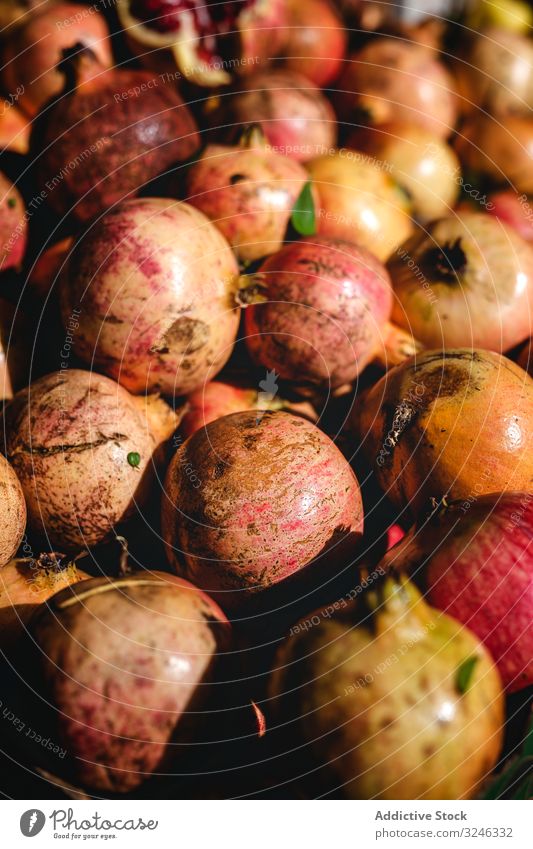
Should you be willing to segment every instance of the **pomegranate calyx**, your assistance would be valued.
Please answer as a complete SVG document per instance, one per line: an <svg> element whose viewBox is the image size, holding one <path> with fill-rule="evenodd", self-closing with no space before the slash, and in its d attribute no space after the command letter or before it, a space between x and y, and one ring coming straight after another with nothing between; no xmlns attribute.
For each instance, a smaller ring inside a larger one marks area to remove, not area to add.
<svg viewBox="0 0 533 849"><path fill-rule="evenodd" d="M238 147L244 149L255 149L259 148L264 149L267 143L266 137L260 124L256 123L253 123L246 126L243 130L238 140Z"/></svg>
<svg viewBox="0 0 533 849"><path fill-rule="evenodd" d="M258 273L247 275L241 275L238 280L238 287L235 296L235 302L237 306L244 308L251 305L265 302L267 299L265 293L267 286L265 274L258 272Z"/></svg>
<svg viewBox="0 0 533 849"><path fill-rule="evenodd" d="M80 86L83 82L94 76L96 66L100 64L98 59L91 47L81 42L76 42L72 47L66 48L62 51L61 59L57 66L57 70L65 76L65 89L62 94L73 90Z"/></svg>
<svg viewBox="0 0 533 849"><path fill-rule="evenodd" d="M424 258L424 269L427 277L432 280L452 283L457 282L458 276L465 270L467 263L466 255L461 244L461 239L460 237L455 240L430 249Z"/></svg>

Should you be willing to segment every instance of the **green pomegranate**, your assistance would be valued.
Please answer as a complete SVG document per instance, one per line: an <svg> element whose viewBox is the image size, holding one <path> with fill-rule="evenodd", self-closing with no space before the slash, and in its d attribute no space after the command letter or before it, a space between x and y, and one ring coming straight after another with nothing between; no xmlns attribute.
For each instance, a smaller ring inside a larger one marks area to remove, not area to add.
<svg viewBox="0 0 533 849"><path fill-rule="evenodd" d="M472 797L482 780L489 775L496 761L502 741L503 701L499 675L486 650L474 635L456 621L428 606L408 579L389 576L366 592L367 611L353 601L339 605L339 612L331 617L312 616L291 628L291 635L278 652L269 687L277 720L288 730L294 747L294 733L320 769L321 794L330 779L336 792L348 798L415 799L460 799Z"/></svg>

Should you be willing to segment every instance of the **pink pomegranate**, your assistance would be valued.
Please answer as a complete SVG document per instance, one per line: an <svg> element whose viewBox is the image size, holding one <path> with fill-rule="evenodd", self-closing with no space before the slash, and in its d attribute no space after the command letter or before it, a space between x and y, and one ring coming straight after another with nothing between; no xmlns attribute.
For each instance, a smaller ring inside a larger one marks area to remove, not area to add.
<svg viewBox="0 0 533 849"><path fill-rule="evenodd" d="M237 0L237 2L207 3L203 0L117 0L119 18L131 48L147 66L172 74L177 79L182 76L191 83L202 86L218 86L230 83L233 74L245 73L258 63L263 63L276 55L284 41L286 13L285 0Z"/></svg>
<svg viewBox="0 0 533 849"><path fill-rule="evenodd" d="M27 217L23 199L18 190L4 174L0 171L0 272L13 268L19 270L22 264L27 244Z"/></svg>
<svg viewBox="0 0 533 849"><path fill-rule="evenodd" d="M342 67L347 45L347 34L342 19L329 0L308 0L304 3L299 0L290 0L287 4L287 33L282 55L283 68L298 73L302 73L319 87L325 87L337 77Z"/></svg>
<svg viewBox="0 0 533 849"><path fill-rule="evenodd" d="M269 143L274 151L303 162L334 148L337 136L337 125L334 112L329 102L316 85L302 75L280 70L256 72L235 88L232 94L224 96L220 108L211 115L212 124L225 124L233 128L248 124L252 120L260 125Z"/></svg>
<svg viewBox="0 0 533 849"><path fill-rule="evenodd" d="M349 549L351 558L363 525L362 503L357 479L339 450L324 433L307 421L287 413L249 411L222 417L197 432L179 448L168 469L162 506L162 530L169 560L176 570L213 595L225 608L233 610L246 603L251 597L307 569L318 569L320 562L340 566Z"/></svg>
<svg viewBox="0 0 533 849"><path fill-rule="evenodd" d="M488 211L518 232L526 241L533 242L533 202L525 194L519 195L515 192L510 190L490 194L487 206Z"/></svg>
<svg viewBox="0 0 533 849"><path fill-rule="evenodd" d="M245 131L238 146L208 145L200 158L187 171L187 201L209 217L228 240L241 261L250 262L279 250L283 242L294 206L308 177L302 165L276 152L269 150L262 132L257 128Z"/></svg>
<svg viewBox="0 0 533 849"><path fill-rule="evenodd" d="M245 315L246 344L254 360L268 369L272 369L284 379L300 384L313 386L323 391L334 390L351 383L373 358L392 308L392 290L386 269L371 252L346 241L323 238L309 237L289 244L262 264L258 272L263 276L265 302L247 308Z"/></svg>
<svg viewBox="0 0 533 849"><path fill-rule="evenodd" d="M77 43L92 50L103 68L109 68L113 63L109 30L104 17L96 5L89 12L86 6L77 3L61 2L42 4L32 13L25 16L24 23L11 35L4 49L1 75L3 86L7 93L12 95L21 90L17 100L18 105L28 114L33 117L49 99L61 91L64 79L58 68L63 50Z"/></svg>
<svg viewBox="0 0 533 849"><path fill-rule="evenodd" d="M496 661L505 686L511 692L533 684L533 493L487 494L471 500L457 501L441 510L429 520L415 527L401 543L387 554L383 566L406 570L423 588L429 602L468 627L484 642Z"/></svg>
<svg viewBox="0 0 533 849"><path fill-rule="evenodd" d="M39 650L28 674L35 687L41 689L44 680L43 696L54 710L53 735L64 743L73 760L73 779L93 791L122 793L133 789L158 771L165 773L182 756L193 733L208 716L207 694L216 681L216 660L229 644L229 624L217 606L195 587L171 575L153 571L116 579L100 578L79 583L55 595L37 614L32 631Z"/></svg>
<svg viewBox="0 0 533 849"><path fill-rule="evenodd" d="M192 391L216 375L230 356L239 324L239 310L235 300L238 284L237 262L226 240L203 214L188 204L166 199L146 198L124 202L98 221L78 242L71 256L61 295L63 320L66 324L74 309L79 309L79 327L74 337L75 352L88 363L96 365L132 392L158 391L168 395L181 395Z"/></svg>
<svg viewBox="0 0 533 849"><path fill-rule="evenodd" d="M357 123L357 118L363 115L367 124L376 125L393 121L421 125L443 139L452 133L457 117L456 97L452 77L435 56L435 51L421 44L394 38L381 37L370 41L349 59L337 87L336 104L339 118L346 123Z"/></svg>

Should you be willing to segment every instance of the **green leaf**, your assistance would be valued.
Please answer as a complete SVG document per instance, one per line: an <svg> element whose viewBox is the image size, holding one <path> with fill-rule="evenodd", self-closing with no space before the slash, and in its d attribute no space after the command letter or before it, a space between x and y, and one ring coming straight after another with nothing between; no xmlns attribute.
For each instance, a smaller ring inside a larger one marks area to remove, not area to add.
<svg viewBox="0 0 533 849"><path fill-rule="evenodd" d="M473 671L479 659L479 656L474 655L462 662L458 668L456 674L456 682L455 680L456 687L460 694L465 694L471 682Z"/></svg>
<svg viewBox="0 0 533 849"><path fill-rule="evenodd" d="M314 235L316 231L316 220L315 209L312 190L312 185L311 181L307 181L302 189L293 209L291 217L291 222L295 230L301 235L305 236Z"/></svg>
<svg viewBox="0 0 533 849"><path fill-rule="evenodd" d="M135 468L139 466L141 458L140 454L137 452L130 452L127 456L127 460L130 466Z"/></svg>

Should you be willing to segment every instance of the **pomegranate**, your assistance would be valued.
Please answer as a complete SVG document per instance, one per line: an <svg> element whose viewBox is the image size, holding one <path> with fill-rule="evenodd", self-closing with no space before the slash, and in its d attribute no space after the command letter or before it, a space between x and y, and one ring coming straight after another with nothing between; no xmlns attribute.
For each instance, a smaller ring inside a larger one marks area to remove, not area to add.
<svg viewBox="0 0 533 849"><path fill-rule="evenodd" d="M229 246L213 224L200 212L188 204L166 199L145 198L123 202L98 221L78 242L71 255L61 294L63 319L67 322L74 309L80 309L79 326L73 342L76 353L87 363L94 363L133 393L158 392L169 395L191 392L217 374L230 356L239 324L239 312L235 298L238 286L238 266Z"/></svg>
<svg viewBox="0 0 533 849"><path fill-rule="evenodd" d="M324 618L318 613L295 626L277 654L270 685L273 708L290 742L292 759L302 746L320 770L320 796L332 793L354 799L470 799L496 763L502 741L504 707L499 674L482 642L454 619L428 606L411 582L390 577L366 592L361 603L343 601L343 609ZM363 617L365 601L369 612Z"/></svg>
<svg viewBox="0 0 533 849"><path fill-rule="evenodd" d="M187 200L211 219L227 239L241 261L247 263L279 250L283 242L294 206L308 178L307 173L302 165L280 154L269 150L262 132L257 128L244 131L239 146L208 145L200 158L187 171Z"/></svg>
<svg viewBox="0 0 533 849"><path fill-rule="evenodd" d="M73 237L67 237L42 251L33 264L28 274L27 284L31 292L41 302L46 300L47 296L51 293L58 282L67 262L74 243Z"/></svg>
<svg viewBox="0 0 533 849"><path fill-rule="evenodd" d="M429 602L471 629L490 651L497 664L506 689L511 692L533 684L533 632L531 626L533 606L533 494L527 493L488 494L472 501L455 502L441 510L412 530L399 546L389 552L383 563L384 568L398 568L409 573L422 587Z"/></svg>
<svg viewBox="0 0 533 849"><path fill-rule="evenodd" d="M412 226L406 197L383 168L365 153L344 148L332 154L319 156L307 164L308 169L319 199L319 206L316 213L318 234L322 236L345 239L356 242L372 251L382 261L412 233Z"/></svg>
<svg viewBox="0 0 533 849"><path fill-rule="evenodd" d="M146 65L173 75L174 79L183 78L199 86L216 86L228 84L232 79L232 72L246 73L250 67L266 61L277 54L285 38L284 27L286 16L285 0L239 0L235 2L214 3L201 0L117 0L118 15L130 46Z"/></svg>
<svg viewBox="0 0 533 849"><path fill-rule="evenodd" d="M44 110L34 124L32 139L37 181L51 207L60 214L72 213L80 222L90 219L129 195L134 194L146 183L173 164L186 159L198 149L199 140L194 120L187 107L172 86L166 85L146 71L103 69L92 51L77 45L64 53L62 68L66 77L64 92Z"/></svg>
<svg viewBox="0 0 533 849"><path fill-rule="evenodd" d="M43 4L43 0L3 0L0 10L0 40L5 40L12 35L15 29L25 23L30 15L36 10L42 8ZM45 4L49 5L56 0L44 0Z"/></svg>
<svg viewBox="0 0 533 849"><path fill-rule="evenodd" d="M348 136L347 145L374 156L377 162L387 166L388 172L407 193L411 201L414 214L423 223L448 213L457 200L461 183L461 170L459 161L454 151L445 141L419 125L411 124L390 123L374 127L356 129Z"/></svg>
<svg viewBox="0 0 533 849"><path fill-rule="evenodd" d="M207 714L206 698L209 684L215 682L215 661L229 643L229 626L223 614L209 598L187 582L158 571L115 579L99 578L77 584L55 595L37 614L32 631L39 650L29 674L36 689L43 680L43 696L53 707L55 732L72 756L72 777L91 790L120 793L134 789L158 770L165 772L183 753L193 730Z"/></svg>
<svg viewBox="0 0 533 849"><path fill-rule="evenodd" d="M300 384L312 386L321 391L336 390L347 384L351 384L373 358L392 308L392 291L386 270L371 252L346 241L324 238L309 237L289 244L261 264L259 271L264 280L266 302L248 307L245 313L246 344L254 361L276 372L284 379Z"/></svg>
<svg viewBox="0 0 533 849"><path fill-rule="evenodd" d="M0 153L7 151L25 155L29 152L30 126L30 122L23 112L14 105L11 101L4 99L3 102L0 98Z"/></svg>
<svg viewBox="0 0 533 849"><path fill-rule="evenodd" d="M533 249L516 232L493 217L484 213L466 211L433 222L410 238L389 260L388 267L396 296L393 309L393 321L408 329L427 348L469 346L503 352L524 341L533 331L530 313L530 304L533 297Z"/></svg>
<svg viewBox="0 0 533 849"><path fill-rule="evenodd" d="M364 116L366 122L375 125L397 121L403 123L420 125L439 137L444 138L451 134L456 122L457 114L456 96L453 81L449 73L436 57L435 51L421 44L393 38L380 37L370 41L357 52L351 56L337 85L338 91L335 98L339 119L347 123L357 123L360 116Z"/></svg>
<svg viewBox="0 0 533 849"><path fill-rule="evenodd" d="M487 114L480 113L471 117L462 128L455 141L455 148L464 167L496 184L509 184L516 192L533 193L533 120L529 117L509 115L502 121Z"/></svg>
<svg viewBox="0 0 533 849"><path fill-rule="evenodd" d="M465 348L423 352L390 371L364 395L352 418L379 484L393 503L415 516L427 508L432 498L464 499L492 492L531 490L533 482L532 430L533 424L533 380L520 368L508 359L492 352Z"/></svg>
<svg viewBox="0 0 533 849"><path fill-rule="evenodd" d="M347 45L347 34L341 17L328 0L306 0L305 5L298 0L287 0L287 35L282 53L283 67L291 71L303 74L319 87L325 87L337 77L342 67Z"/></svg>
<svg viewBox="0 0 533 849"><path fill-rule="evenodd" d="M13 96L17 90L22 90L16 102L29 115L33 117L51 97L59 94L62 88L62 76L57 67L62 57L62 51L77 43L82 47L90 48L98 59L101 66L93 66L96 75L113 64L109 32L105 19L97 7L88 12L87 7L77 3L60 2L53 4L46 4L32 14L25 17L24 22L10 38L4 49L1 76L4 90Z"/></svg>
<svg viewBox="0 0 533 849"><path fill-rule="evenodd" d="M63 551L77 551L82 547L95 545L111 537L115 526L129 518L147 493L154 440L146 422L128 392L106 377L77 369L65 369L41 378L17 394L5 412L6 452L21 482L28 508L29 524L34 531L44 535L53 546Z"/></svg>
<svg viewBox="0 0 533 849"><path fill-rule="evenodd" d="M337 567L349 548L349 557L362 531L363 519L361 497L356 477L338 449L325 434L306 420L284 412L263 412L247 411L223 417L200 429L179 448L168 468L162 506L162 532L170 563L176 570L213 595L227 610L236 610L256 595L306 569L316 570L333 557Z"/></svg>
<svg viewBox="0 0 533 849"><path fill-rule="evenodd" d="M0 170L0 272L13 268L19 271L22 264L27 244L27 223L28 219L22 197L18 190Z"/></svg>
<svg viewBox="0 0 533 849"><path fill-rule="evenodd" d="M29 342L36 326L20 308L4 298L0 298L0 401L6 401L11 399L15 391L29 383L30 376L32 354Z"/></svg>
<svg viewBox="0 0 533 849"><path fill-rule="evenodd" d="M519 363L517 364L531 375L533 371L533 359L531 351L531 337L526 344L522 348L519 354L517 362Z"/></svg>
<svg viewBox="0 0 533 849"><path fill-rule="evenodd" d="M39 606L61 589L90 577L77 568L75 562L66 558L62 555L53 552L49 554L41 554L38 558L28 557L16 558L5 565L0 571L0 648L4 651L14 648L24 633L33 615Z"/></svg>
<svg viewBox="0 0 533 849"><path fill-rule="evenodd" d="M0 567L4 566L13 556L17 550L22 540L26 525L26 505L22 488L13 468L1 453L0 456L0 484L2 491L2 497L0 501Z"/></svg>
<svg viewBox="0 0 533 849"><path fill-rule="evenodd" d="M331 151L336 142L337 134L337 125L334 112L329 102L316 85L300 74L282 70L273 70L254 73L222 99L222 105L210 115L212 125L224 125L233 128L248 124L251 118L260 125L273 150L298 161L305 162L325 151Z"/></svg>
<svg viewBox="0 0 533 849"><path fill-rule="evenodd" d="M490 27L480 32L475 33L469 44L465 55L457 57L454 67L462 109L480 116L484 114L498 115L503 120L510 115L522 115L527 118L533 105L533 46L528 36L497 27Z"/></svg>
<svg viewBox="0 0 533 849"><path fill-rule="evenodd" d="M530 199L524 194L519 196L510 190L493 193L489 197L489 201L488 210L495 216L518 232L521 237L530 242L533 242L533 206Z"/></svg>

